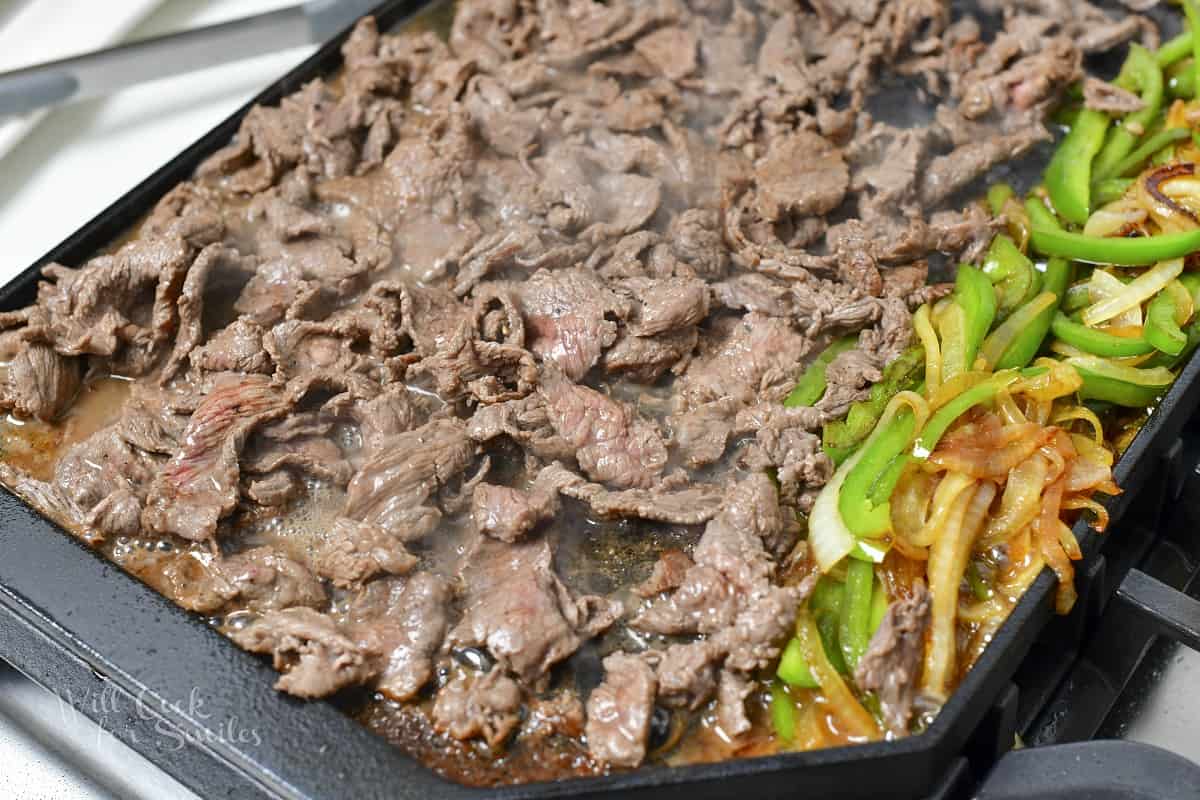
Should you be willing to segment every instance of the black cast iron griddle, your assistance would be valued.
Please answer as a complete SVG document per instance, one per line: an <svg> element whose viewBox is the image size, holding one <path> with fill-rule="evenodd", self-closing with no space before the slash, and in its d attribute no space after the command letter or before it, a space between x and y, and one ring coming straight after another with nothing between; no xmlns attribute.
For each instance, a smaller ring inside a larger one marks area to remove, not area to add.
<svg viewBox="0 0 1200 800"><path fill-rule="evenodd" d="M204 797L361 798L597 797L714 798L739 794L753 797L898 798L930 795L960 757L965 740L983 723L1052 614L1053 575L1040 576L926 733L897 741L678 768L650 767L619 775L481 790L447 782L324 702L305 703L272 690L275 674L264 661L244 652L209 627L95 553L6 491L0 493L0 656ZM77 266L126 231L205 158L232 138L250 103L96 217L0 291L0 310L16 309L33 301L40 267L51 260ZM1109 506L1115 523L1200 401L1200 357L1193 358L1114 470L1116 479L1127 493ZM346 31L252 101L271 106L310 79L336 71ZM424 7L427 0L389 0L374 11L381 30L391 28ZM1085 557L1078 571L1084 577L1096 566L1100 540L1081 524L1076 529ZM1028 185L1038 176L1036 162L1014 170L1009 179ZM1077 615L1085 613L1087 598L1082 596Z"/></svg>

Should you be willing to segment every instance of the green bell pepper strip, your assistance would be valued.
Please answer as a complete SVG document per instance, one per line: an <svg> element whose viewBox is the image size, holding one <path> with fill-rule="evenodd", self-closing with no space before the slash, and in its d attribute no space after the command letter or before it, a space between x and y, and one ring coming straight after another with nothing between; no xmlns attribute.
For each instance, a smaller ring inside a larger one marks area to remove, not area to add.
<svg viewBox="0 0 1200 800"><path fill-rule="evenodd" d="M1052 210L1048 208L1041 198L1032 194L1025 202L1025 207L1033 229L1062 230L1062 226L1058 218Z"/></svg>
<svg viewBox="0 0 1200 800"><path fill-rule="evenodd" d="M1022 253L1012 238L1006 235L999 235L994 238L984 259L981 269L994 286L997 299L997 313L1002 317L1006 317L1020 305L1037 295L1040 290L1040 277L1035 271L1033 263Z"/></svg>
<svg viewBox="0 0 1200 800"><path fill-rule="evenodd" d="M1141 167L1157 153L1165 148L1191 137L1191 131L1185 128L1170 128L1158 132L1152 135L1142 144L1111 168L1108 174L1097 175L1097 185L1093 190L1098 191L1100 185L1112 180L1122 178L1139 171ZM1104 204L1097 201L1097 206Z"/></svg>
<svg viewBox="0 0 1200 800"><path fill-rule="evenodd" d="M1183 274L1177 279L1182 286L1192 294L1193 306L1199 312L1194 314L1192 319L1183 329L1187 341L1182 351L1175 357L1162 352L1157 353L1139 366L1146 368L1165 367L1169 369L1173 369L1183 364L1200 345L1200 273L1188 273Z"/></svg>
<svg viewBox="0 0 1200 800"><path fill-rule="evenodd" d="M1097 208L1102 207L1122 197L1125 193L1134 183L1134 179L1124 178L1110 178L1096 183L1093 187L1093 198Z"/></svg>
<svg viewBox="0 0 1200 800"><path fill-rule="evenodd" d="M819 581L809 601L809 607L816 622L822 643L822 647L827 657L837 671L844 675L850 673L843 659L839 639L840 616L845 593L844 584L824 575Z"/></svg>
<svg viewBox="0 0 1200 800"><path fill-rule="evenodd" d="M981 601L985 601L989 599L991 595L991 591L987 586L983 579L976 562L972 561L967 564L966 576L970 589L977 600Z"/></svg>
<svg viewBox="0 0 1200 800"><path fill-rule="evenodd" d="M873 564L849 558L847 562L847 573L839 627L839 641L842 651L843 659L851 672L856 668L869 643L871 635L870 622L873 591L875 580Z"/></svg>
<svg viewBox="0 0 1200 800"><path fill-rule="evenodd" d="M1188 337L1177 321L1181 310L1185 312L1189 291L1180 283L1174 281L1151 299L1147 307L1145 324L1143 329L1145 340L1159 351L1172 356L1179 356L1187 346ZM1176 294L1184 293L1182 300Z"/></svg>
<svg viewBox="0 0 1200 800"><path fill-rule="evenodd" d="M889 605L888 597L883 585L877 578L874 585L872 597L870 620L870 627L872 638L881 625Z"/></svg>
<svg viewBox="0 0 1200 800"><path fill-rule="evenodd" d="M1179 61L1193 54L1193 37L1190 30L1180 34L1169 41L1161 45L1155 54L1155 59L1159 66L1165 69Z"/></svg>
<svg viewBox="0 0 1200 800"><path fill-rule="evenodd" d="M965 263L958 268L955 290L949 307L941 315L940 326L943 362L943 380L947 380L972 369L980 348L995 319L997 308L996 291L990 279L981 271Z"/></svg>
<svg viewBox="0 0 1200 800"><path fill-rule="evenodd" d="M1085 280L1068 287L1061 308L1064 313L1070 314L1082 310L1093 303L1090 288L1090 281Z"/></svg>
<svg viewBox="0 0 1200 800"><path fill-rule="evenodd" d="M1105 358L1123 358L1140 356L1153 352L1156 348L1143 337L1125 337L1117 336L1095 328L1089 327L1071 319L1062 313L1057 313L1054 317L1051 328L1055 336L1063 342L1085 352Z"/></svg>
<svg viewBox="0 0 1200 800"><path fill-rule="evenodd" d="M1112 130L1107 141L1094 160L1093 173L1099 178L1114 177L1122 174L1113 171L1132 151L1159 114L1163 106L1164 81L1162 69L1147 49L1135 43L1130 46L1129 54L1114 84L1120 88L1139 92L1145 108L1125 116L1120 126ZM1086 222L1086 216L1080 223Z"/></svg>
<svg viewBox="0 0 1200 800"><path fill-rule="evenodd" d="M801 375L792 391L783 402L786 407L809 407L818 402L823 396L827 388L826 375L827 367L838 355L853 348L857 342L857 337L847 336L833 342L815 359L811 362Z"/></svg>
<svg viewBox="0 0 1200 800"><path fill-rule="evenodd" d="M838 497L838 509L849 531L861 539L878 539L891 530L890 511L890 499L875 504L871 499L872 494L889 498L899 477L899 470L893 475L889 469L895 460L907 450L915 433L916 421L911 409L904 408L882 430L878 431L857 463L846 477ZM876 488L881 481L885 484Z"/></svg>
<svg viewBox="0 0 1200 800"><path fill-rule="evenodd" d="M997 302L996 291L988 277L981 271L970 265L961 265L957 273L955 295L965 310L967 327L970 336L967 363L968 369L973 365L979 349L995 321L997 310Z"/></svg>
<svg viewBox="0 0 1200 800"><path fill-rule="evenodd" d="M913 457L924 460L933 452L941 438L952 424L960 417L975 406L992 402L1000 389L1006 387L1020 377L1020 371L1013 370L996 374L956 396L932 414L917 439L913 449Z"/></svg>
<svg viewBox="0 0 1200 800"><path fill-rule="evenodd" d="M1189 100L1195 97L1195 78L1194 59L1188 58L1172 65L1165 73L1167 93L1174 98Z"/></svg>
<svg viewBox="0 0 1200 800"><path fill-rule="evenodd" d="M790 743L795 738L796 714L796 708L790 697L783 688L776 684L772 686L771 693L770 712L773 726L776 733L784 742ZM795 643L799 646L799 642Z"/></svg>
<svg viewBox="0 0 1200 800"><path fill-rule="evenodd" d="M1186 232L1134 238L1116 238L1096 237L1059 230L1040 228L1035 225L1031 239L1033 248L1039 253L1094 264L1109 264L1121 266L1145 266L1175 258L1180 258L1200 250L1200 229Z"/></svg>
<svg viewBox="0 0 1200 800"><path fill-rule="evenodd" d="M777 677L789 685L797 688L812 689L818 688L818 683L812 675L802 650L801 643L793 637L788 642L781 657L776 673Z"/></svg>
<svg viewBox="0 0 1200 800"><path fill-rule="evenodd" d="M1085 108L1054 154L1045 172L1046 187L1056 211L1066 220L1081 226L1085 224L1091 212L1091 189L1093 161L1103 146L1111 120L1106 114Z"/></svg>
<svg viewBox="0 0 1200 800"><path fill-rule="evenodd" d="M1015 197L1015 192L1011 185L1004 183L996 183L988 189L986 197L989 208L993 216L999 216L1009 200Z"/></svg>
<svg viewBox="0 0 1200 800"><path fill-rule="evenodd" d="M1065 359L1064 363L1073 366L1084 381L1078 393L1083 400L1099 400L1121 406L1135 408L1145 408L1154 404L1161 395L1169 388L1175 377L1170 371L1162 367L1144 369L1115 364L1100 357L1074 357Z"/></svg>
<svg viewBox="0 0 1200 800"><path fill-rule="evenodd" d="M1192 54L1194 63L1193 76L1193 85L1200 83L1197 79L1200 73L1196 71L1200 69L1200 33L1200 7L1195 0L1181 0L1192 36Z"/></svg>
<svg viewBox="0 0 1200 800"><path fill-rule="evenodd" d="M852 405L845 419L827 423L823 430L823 449L836 464L841 464L853 453L871 433L891 398L901 391L915 388L923 378L925 359L923 348L918 346L909 349L885 368L881 380L871 387L868 398Z"/></svg>
<svg viewBox="0 0 1200 800"><path fill-rule="evenodd" d="M1040 311L1030 319L1023 331L1006 349L994 366L995 370L1001 370L1025 367L1031 362L1041 348L1042 344L1051 328L1057 309L1065 296L1073 271L1070 262L1063 259L1051 258L1046 265L1043 280L1043 292L1051 292L1058 298L1054 304ZM1011 319L1022 316L1022 309L1017 309ZM1023 308L1030 307L1035 298L1029 301Z"/></svg>

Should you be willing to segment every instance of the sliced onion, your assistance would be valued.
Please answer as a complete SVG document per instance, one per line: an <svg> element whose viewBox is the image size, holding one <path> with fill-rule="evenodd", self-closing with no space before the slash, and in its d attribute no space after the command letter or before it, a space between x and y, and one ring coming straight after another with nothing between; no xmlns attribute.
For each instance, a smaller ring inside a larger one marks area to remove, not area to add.
<svg viewBox="0 0 1200 800"><path fill-rule="evenodd" d="M941 384L942 362L941 350L939 340L932 323L930 305L924 304L915 314L913 320L913 328L925 351L925 381L926 385L925 392L927 397L932 396Z"/></svg>
<svg viewBox="0 0 1200 800"><path fill-rule="evenodd" d="M925 524L918 535L909 539L910 543L916 546L925 547L934 545L943 534L955 509L955 505L963 493L971 489L975 483L974 479L961 473L947 473L934 493L932 503L933 507Z"/></svg>
<svg viewBox="0 0 1200 800"><path fill-rule="evenodd" d="M909 469L901 477L891 499L891 507L893 532L896 536L896 543L908 557L924 561L928 556L923 545L916 544L925 525L936 487L937 479L933 474L921 469Z"/></svg>
<svg viewBox="0 0 1200 800"><path fill-rule="evenodd" d="M977 549L983 550L1006 541L1036 519L1041 509L1041 499L1049 467L1046 459L1039 454L1035 454L1011 470L1002 496L999 510L988 520L987 527L977 543Z"/></svg>
<svg viewBox="0 0 1200 800"><path fill-rule="evenodd" d="M1062 509L1075 510L1085 509L1092 512L1096 518L1088 524L1095 531L1102 532L1108 527L1109 519L1109 514L1106 508L1098 502L1088 497L1082 496L1074 496L1063 501Z"/></svg>
<svg viewBox="0 0 1200 800"><path fill-rule="evenodd" d="M1140 275L1128 284L1124 284L1120 292L1085 309L1081 315L1081 321L1087 326L1095 326L1114 318L1126 311L1140 306L1164 288L1182 273L1184 266L1184 259L1178 258L1161 262Z"/></svg>
<svg viewBox="0 0 1200 800"><path fill-rule="evenodd" d="M1149 215L1145 208L1130 199L1121 198L1095 211L1088 219L1083 230L1084 235L1096 237L1123 236L1130 230L1145 222Z"/></svg>
<svg viewBox="0 0 1200 800"><path fill-rule="evenodd" d="M840 515L838 503L841 488L847 476L860 459L866 447L861 448L842 464L817 496L809 516L809 547L815 561L822 572L827 573L854 549L856 540Z"/></svg>
<svg viewBox="0 0 1200 800"><path fill-rule="evenodd" d="M1085 406L1073 405L1055 410L1051 417L1050 421L1055 424L1059 424L1078 420L1086 422L1091 426L1095 443L1102 447L1104 443L1104 432L1102 423L1095 412Z"/></svg>
<svg viewBox="0 0 1200 800"><path fill-rule="evenodd" d="M1056 596L1056 611L1060 614L1066 614L1071 610L1077 598L1077 594L1074 584L1074 568L1060 538L1060 529L1062 525L1060 518L1064 487L1064 481L1057 481L1044 493L1041 513L1032 526L1039 549L1048 566L1052 568L1059 580Z"/></svg>
<svg viewBox="0 0 1200 800"><path fill-rule="evenodd" d="M1111 273L1102 269L1095 269L1092 274L1089 284L1089 296L1094 303L1118 296L1124 291L1126 285ZM1114 318L1110 324L1120 326L1140 326L1143 320L1141 306L1130 309Z"/></svg>
<svg viewBox="0 0 1200 800"><path fill-rule="evenodd" d="M922 692L942 701L948 696L956 670L957 639L956 622L959 588L965 572L975 537L985 521L988 509L996 491L994 484L985 481L976 489L960 495L948 520L946 529L931 550L928 564L929 586L932 599L932 612L929 643L926 651L922 679Z"/></svg>
<svg viewBox="0 0 1200 800"><path fill-rule="evenodd" d="M844 732L853 739L860 741L871 741L879 738L880 730L873 716L865 709L829 660L824 650L816 624L808 610L803 609L797 621L797 636L803 654L811 672Z"/></svg>
<svg viewBox="0 0 1200 800"><path fill-rule="evenodd" d="M1041 401L1050 401L1073 394L1082 386L1083 382L1081 377L1075 369L1056 359L1043 358L1036 360L1035 365L1044 369L1043 373L1027 378L1022 378L1010 385L1009 390L1013 395L1025 395Z"/></svg>

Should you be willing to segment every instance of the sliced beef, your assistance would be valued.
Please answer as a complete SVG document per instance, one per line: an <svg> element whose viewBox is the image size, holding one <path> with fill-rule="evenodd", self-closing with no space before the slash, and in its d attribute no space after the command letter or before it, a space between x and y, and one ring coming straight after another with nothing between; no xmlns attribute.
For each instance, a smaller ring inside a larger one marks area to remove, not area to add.
<svg viewBox="0 0 1200 800"><path fill-rule="evenodd" d="M494 667L490 672L476 676L460 675L444 686L438 693L433 706L432 716L435 729L460 740L480 737L491 747L496 748L507 739L520 723L522 692L518 684L506 675L501 667Z"/></svg>
<svg viewBox="0 0 1200 800"><path fill-rule="evenodd" d="M784 319L751 312L743 317L719 319L702 341L699 354L684 373L680 396L691 408L727 398L746 404L755 402L761 395L781 397L788 391L798 364L812 346L811 341Z"/></svg>
<svg viewBox="0 0 1200 800"><path fill-rule="evenodd" d="M1084 93L1085 106L1090 109L1116 115L1123 115L1133 113L1141 110L1146 107L1144 101L1135 94L1112 84L1098 79L1089 77L1085 79L1083 87Z"/></svg>
<svg viewBox="0 0 1200 800"><path fill-rule="evenodd" d="M545 403L547 418L555 433L573 448L575 457L583 471L594 480L618 488L649 488L658 480L667 461L666 447L656 426L626 405L590 388L571 383L562 376L551 371L544 378L540 393Z"/></svg>
<svg viewBox="0 0 1200 800"><path fill-rule="evenodd" d="M877 691L887 728L896 735L906 734L911 716L924 650L925 633L930 621L931 609L930 595L922 582L917 582L911 596L893 602L889 607L880 626L874 635L855 672L855 680L864 691Z"/></svg>
<svg viewBox="0 0 1200 800"><path fill-rule="evenodd" d="M683 525L703 524L717 514L720 509L724 491L712 485L696 484L680 489L629 489L616 491L610 490L601 485L588 482L558 464L545 468L540 477L563 495L587 504L594 515L600 518L636 518Z"/></svg>
<svg viewBox="0 0 1200 800"><path fill-rule="evenodd" d="M582 269L562 271L539 271L521 285L519 291L519 305L525 320L530 349L542 359L554 362L570 380L579 380L595 365L604 349L616 341L617 325L610 317L628 314L628 305L595 274Z"/></svg>
<svg viewBox="0 0 1200 800"><path fill-rule="evenodd" d="M135 239L110 255L97 256L79 270L52 263L42 271L52 281L39 284L37 305L0 316L0 327L22 327L24 337L48 343L61 355L93 355L113 357L127 374L140 375L148 371L163 350L177 322L176 302L196 249L175 232L159 236Z"/></svg>
<svg viewBox="0 0 1200 800"><path fill-rule="evenodd" d="M334 523L323 546L316 554L314 567L317 574L329 579L335 586L343 588L358 585L379 574L404 575L413 569L419 560L405 549L403 544L380 527L371 523L339 518Z"/></svg>
<svg viewBox="0 0 1200 800"><path fill-rule="evenodd" d="M187 355L192 365L201 370L209 372L232 372L270 374L274 371L274 365L263 345L264 330L259 324L248 318L240 318L215 334L202 346L189 349Z"/></svg>
<svg viewBox="0 0 1200 800"><path fill-rule="evenodd" d="M826 139L815 133L800 131L790 135L772 139L766 155L756 164L757 210L762 218L773 222L781 220L787 213L801 216L823 215L838 207L844 198L850 182L849 170L840 152L830 146Z"/></svg>
<svg viewBox="0 0 1200 800"><path fill-rule="evenodd" d="M708 634L722 630L733 623L737 610L737 599L734 586L717 570L708 566L694 566L685 573L671 596L657 599L644 609L632 620L631 625L640 630L667 635L694 634L699 633Z"/></svg>
<svg viewBox="0 0 1200 800"><path fill-rule="evenodd" d="M52 485L82 518L73 521L100 536L131 536L137 534L146 490L162 469L161 460L130 444L122 435L118 426L110 426L99 431L69 449L57 462Z"/></svg>
<svg viewBox="0 0 1200 800"><path fill-rule="evenodd" d="M266 421L284 416L292 405L288 397L263 375L227 376L218 382L192 415L183 436L183 446L151 484L142 523L156 533L169 533L194 541L211 539L216 531L218 521L234 509L238 496L239 464L242 447L254 428Z"/></svg>
<svg viewBox="0 0 1200 800"><path fill-rule="evenodd" d="M622 653L614 653L604 659L605 678L603 682L593 690L587 701L586 737L591 754L603 763L619 766L631 767L639 765L646 756L646 747L657 684L653 669L639 656Z"/></svg>
<svg viewBox="0 0 1200 800"><path fill-rule="evenodd" d="M555 516L559 507L556 491L538 477L529 491L486 483L479 483L475 488L472 500L472 515L477 531L505 542L513 542L523 537L535 528L538 524Z"/></svg>
<svg viewBox="0 0 1200 800"><path fill-rule="evenodd" d="M436 501L440 491L463 472L471 463L474 453L464 425L456 419L436 419L415 430L399 434L390 441L387 448L365 463L349 484L343 516L376 525L406 543L420 538L433 531L443 514Z"/></svg>
<svg viewBox="0 0 1200 800"><path fill-rule="evenodd" d="M679 550L666 550L655 563L651 574L646 580L633 588L634 593L644 598L648 598L658 594L678 588L683 582L693 563L687 554Z"/></svg>
<svg viewBox="0 0 1200 800"><path fill-rule="evenodd" d="M269 547L257 547L220 560L218 571L231 588L232 597L236 597L253 611L267 612L300 606L319 608L324 605L327 599L325 591L320 582L301 565L280 555Z"/></svg>
<svg viewBox="0 0 1200 800"><path fill-rule="evenodd" d="M448 628L452 591L448 582L439 576L421 571L401 581L377 580L368 584L352 603L348 615L350 629L360 651L378 653L377 670L373 685L386 696L397 701L409 700L428 683L434 673L434 656L442 646Z"/></svg>
<svg viewBox="0 0 1200 800"><path fill-rule="evenodd" d="M249 651L272 655L275 668L282 673L275 685L277 689L302 698L324 697L340 689L368 681L376 669L373 663L375 654L362 649L342 631L332 618L309 608L297 607L278 611L272 611L229 635L238 645Z"/></svg>
<svg viewBox="0 0 1200 800"><path fill-rule="evenodd" d="M52 423L73 401L81 385L79 359L61 355L47 344L31 342L21 348L8 367L5 386L0 394L0 405L10 408L19 415Z"/></svg>
<svg viewBox="0 0 1200 800"><path fill-rule="evenodd" d="M582 642L609 627L620 614L620 604L591 596L575 597L553 571L551 545L544 539L510 545L480 536L463 558L459 573L465 594L463 618L450 634L449 642L456 647L486 647L491 656L526 684L537 684L544 681L550 668L574 652Z"/></svg>

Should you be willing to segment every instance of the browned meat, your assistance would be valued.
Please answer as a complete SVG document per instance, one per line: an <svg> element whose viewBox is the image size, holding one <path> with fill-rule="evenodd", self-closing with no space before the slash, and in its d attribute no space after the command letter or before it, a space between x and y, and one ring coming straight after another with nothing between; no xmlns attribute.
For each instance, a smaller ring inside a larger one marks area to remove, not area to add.
<svg viewBox="0 0 1200 800"><path fill-rule="evenodd" d="M574 451L575 458L584 472L594 480L619 488L649 488L657 481L667 461L666 447L655 425L618 401L587 387L573 384L551 371L545 376L541 392L546 404L546 416L553 429Z"/></svg>
<svg viewBox="0 0 1200 800"><path fill-rule="evenodd" d="M597 363L603 351L617 339L617 324L607 317L628 315L628 308L624 301L593 273L580 269L563 271L538 271L520 286L519 303L529 335L529 348L541 358L556 363L570 380L579 380Z"/></svg>
<svg viewBox="0 0 1200 800"><path fill-rule="evenodd" d="M449 623L449 609L452 593L446 579L427 573L417 573L402 581L377 580L367 585L351 605L349 616L350 629L360 651L379 654L374 684L377 689L390 698L401 701L411 699L433 676L433 657L442 645Z"/></svg>
<svg viewBox="0 0 1200 800"><path fill-rule="evenodd" d="M485 483L478 484L475 488L472 500L472 515L478 532L506 542L513 542L529 533L538 524L555 516L559 507L557 492L539 476L529 491Z"/></svg>
<svg viewBox="0 0 1200 800"><path fill-rule="evenodd" d="M777 221L789 213L801 217L826 214L838 207L844 198L850 181L849 171L841 153L816 133L801 131L771 141L767 154L756 164L757 211L764 220Z"/></svg>
<svg viewBox="0 0 1200 800"><path fill-rule="evenodd" d="M118 427L112 426L101 430L68 450L56 465L53 483L54 488L71 502L73 510L82 515L78 523L100 535L122 536L137 534L146 488L161 471L160 460L129 444L121 435Z"/></svg>
<svg viewBox="0 0 1200 800"><path fill-rule="evenodd" d="M589 749L594 757L603 762L617 766L637 766L646 756L646 743L657 685L654 672L641 656L616 653L604 658L605 679L588 697L586 733Z"/></svg>
<svg viewBox="0 0 1200 800"><path fill-rule="evenodd" d="M575 597L553 571L551 549L545 539L509 545L480 536L464 557L459 576L465 591L465 610L462 620L450 633L449 642L458 647L482 646L487 648L492 657L527 684L542 681L551 667L574 652L584 640L608 628L620 614L620 604L591 596Z"/></svg>
<svg viewBox="0 0 1200 800"><path fill-rule="evenodd" d="M912 711L923 654L925 633L930 621L931 603L929 594L923 583L917 582L911 596L894 602L889 607L883 621L873 637L855 672L855 680L864 690L877 692L888 729L898 735L906 734Z"/></svg>
<svg viewBox="0 0 1200 800"><path fill-rule="evenodd" d="M271 654L276 669L283 673L276 683L276 688L299 697L308 698L323 697L347 686L364 682L374 674L370 653L365 652L343 633L331 618L309 608L297 607L278 611L272 611L231 634L234 641L251 652Z"/></svg>
<svg viewBox="0 0 1200 800"><path fill-rule="evenodd" d="M660 593L676 589L681 586L687 574L693 563L686 553L679 550L666 550L655 563L651 575L644 582L633 588L634 593L645 598L649 598Z"/></svg>
<svg viewBox="0 0 1200 800"><path fill-rule="evenodd" d="M251 549L225 559L219 564L219 572L230 585L234 593L250 609L263 612L301 606L319 608L326 603L326 593L320 582L301 565L280 555L268 546Z"/></svg>
<svg viewBox="0 0 1200 800"><path fill-rule="evenodd" d="M194 541L209 539L215 534L218 521L232 510L238 498L239 459L242 446L255 427L268 420L283 416L291 405L284 394L262 375L223 378L196 409L183 435L184 445L150 487L142 524L154 532L174 534Z"/></svg>
<svg viewBox="0 0 1200 800"><path fill-rule="evenodd" d="M435 528L442 515L436 504L436 496L443 487L467 468L474 455L462 423L452 419L438 419L430 422L418 429L398 435L388 443L388 448L366 463L349 484L343 516L377 525L393 536L405 542L421 538Z"/></svg>
<svg viewBox="0 0 1200 800"><path fill-rule="evenodd" d="M1083 87L1085 104L1087 108L1115 115L1122 115L1136 112L1145 108L1145 103L1139 96L1105 81L1089 77L1085 79Z"/></svg>
<svg viewBox="0 0 1200 800"><path fill-rule="evenodd" d="M497 666L480 676L460 675L447 684L438 692L432 712L435 729L460 740L481 737L493 748L502 744L516 728L520 721L522 694L520 687Z"/></svg>
<svg viewBox="0 0 1200 800"><path fill-rule="evenodd" d="M695 484L681 490L655 489L629 489L618 491L609 490L598 484L592 484L555 463L542 472L546 482L553 485L557 491L567 496L588 504L594 514L601 519L631 517L683 525L693 525L705 523L720 510L723 492L720 488L703 484Z"/></svg>
<svg viewBox="0 0 1200 800"><path fill-rule="evenodd" d="M191 350L187 355L192 365L201 370L212 372L236 372L270 374L275 368L263 345L264 328L249 318L239 318L216 334L204 345Z"/></svg>
<svg viewBox="0 0 1200 800"><path fill-rule="evenodd" d="M78 270L52 263L42 271L53 283L40 283L37 304L0 320L0 328L22 325L26 339L48 342L61 355L83 355L114 356L129 374L140 375L148 371L177 323L176 300L195 255L195 247L175 232L159 236L135 239L111 255L99 256Z"/></svg>
<svg viewBox="0 0 1200 800"><path fill-rule="evenodd" d="M0 406L8 407L21 416L32 417L48 422L55 420L73 401L80 386L80 371L78 359L60 355L47 345L38 343L29 343L20 350L8 367L6 382L0 395Z"/></svg>
<svg viewBox="0 0 1200 800"><path fill-rule="evenodd" d="M405 575L414 568L418 559L406 550L403 544L376 524L339 518L333 525L323 546L315 555L314 568L317 574L328 579L336 586L343 588L358 585L379 574Z"/></svg>
<svg viewBox="0 0 1200 800"><path fill-rule="evenodd" d="M688 569L670 596L656 600L638 614L631 623L634 628L650 632L670 635L703 633L708 634L722 630L732 624L736 616L738 603L734 588L721 573L709 566L698 565Z"/></svg>

